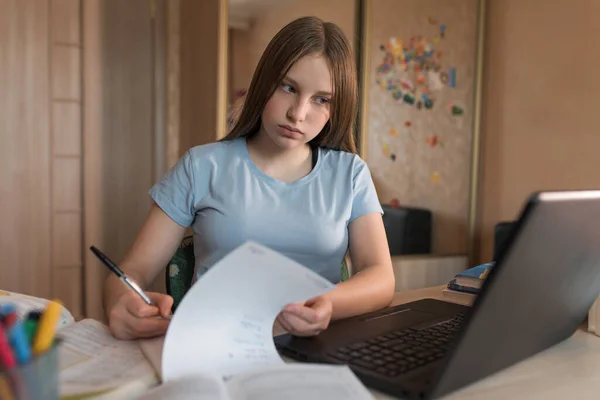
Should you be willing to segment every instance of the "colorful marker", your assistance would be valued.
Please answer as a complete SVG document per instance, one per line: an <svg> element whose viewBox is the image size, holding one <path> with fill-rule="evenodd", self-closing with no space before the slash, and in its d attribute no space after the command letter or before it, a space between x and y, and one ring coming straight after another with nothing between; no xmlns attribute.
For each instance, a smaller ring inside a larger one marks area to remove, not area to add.
<svg viewBox="0 0 600 400"><path fill-rule="evenodd" d="M9 342L13 349L17 362L21 365L25 364L30 360L32 355L31 351L31 347L27 337L26 330L25 332L23 321L17 319L13 324L8 331L8 336Z"/></svg>
<svg viewBox="0 0 600 400"><path fill-rule="evenodd" d="M38 320L36 319L28 319L23 322L25 333L26 331L27 340L29 345L32 346L35 336L37 330Z"/></svg>
<svg viewBox="0 0 600 400"><path fill-rule="evenodd" d="M2 376L0 376L0 399L5 400L14 400L14 398L8 379Z"/></svg>
<svg viewBox="0 0 600 400"><path fill-rule="evenodd" d="M4 323L6 327L9 327L18 319L17 312L15 305L10 303L8 304L4 304L1 309L0 312L0 320Z"/></svg>
<svg viewBox="0 0 600 400"><path fill-rule="evenodd" d="M8 338L6 334L5 327L4 323L0 323L0 365L6 369L11 369L16 365L16 361L12 350L9 344Z"/></svg>
<svg viewBox="0 0 600 400"><path fill-rule="evenodd" d="M32 310L27 313L26 319L28 320L32 320L39 321L43 312L43 310Z"/></svg>
<svg viewBox="0 0 600 400"><path fill-rule="evenodd" d="M53 342L60 315L62 308L62 304L57 300L53 300L48 303L45 310L42 315L39 322L37 331L34 340L32 348L33 348L33 354L37 355L42 353L49 349Z"/></svg>

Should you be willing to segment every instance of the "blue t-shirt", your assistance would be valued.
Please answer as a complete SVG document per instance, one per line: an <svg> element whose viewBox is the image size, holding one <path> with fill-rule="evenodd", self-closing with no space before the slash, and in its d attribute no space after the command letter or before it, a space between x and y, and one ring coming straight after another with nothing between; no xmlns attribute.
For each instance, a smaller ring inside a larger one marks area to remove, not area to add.
<svg viewBox="0 0 600 400"><path fill-rule="evenodd" d="M309 174L291 183L286 183L268 176L257 167L250 157L245 138L216 142L191 148L149 192L159 207L179 225L193 228L196 276L200 276L209 268L228 253L248 240L253 240L277 251L307 267L334 283L340 282L340 266L348 248L348 224L354 219L365 214L375 212L383 213L368 167L358 156L347 152L318 148L318 162Z"/></svg>

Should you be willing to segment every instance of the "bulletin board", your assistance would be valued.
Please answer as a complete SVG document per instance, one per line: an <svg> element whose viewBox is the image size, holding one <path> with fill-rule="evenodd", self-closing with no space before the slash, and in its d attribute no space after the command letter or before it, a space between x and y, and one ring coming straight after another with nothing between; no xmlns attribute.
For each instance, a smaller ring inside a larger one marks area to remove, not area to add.
<svg viewBox="0 0 600 400"><path fill-rule="evenodd" d="M478 33L478 12L479 0L365 0L363 16L363 100L361 128L361 153L370 168L381 203L430 209L433 215L433 252L437 254L465 254L468 250L468 236L473 135Z"/></svg>

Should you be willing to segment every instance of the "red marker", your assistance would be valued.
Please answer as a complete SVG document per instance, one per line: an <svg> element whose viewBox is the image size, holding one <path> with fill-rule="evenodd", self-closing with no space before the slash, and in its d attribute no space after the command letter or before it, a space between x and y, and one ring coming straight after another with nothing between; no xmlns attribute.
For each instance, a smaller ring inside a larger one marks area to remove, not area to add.
<svg viewBox="0 0 600 400"><path fill-rule="evenodd" d="M16 361L12 350L9 344L5 329L4 324L0 323L0 365L7 369L11 369L16 366Z"/></svg>

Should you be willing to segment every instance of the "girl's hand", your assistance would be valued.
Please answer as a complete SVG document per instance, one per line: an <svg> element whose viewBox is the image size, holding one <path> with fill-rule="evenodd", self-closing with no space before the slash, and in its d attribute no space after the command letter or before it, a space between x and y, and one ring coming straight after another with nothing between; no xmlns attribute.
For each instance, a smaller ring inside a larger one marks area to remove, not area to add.
<svg viewBox="0 0 600 400"><path fill-rule="evenodd" d="M127 291L120 298L110 311L108 315L110 332L118 339L129 340L164 335L168 329L173 301L172 297L165 294L149 292L145 292L157 306L151 306L145 303L137 294L132 291Z"/></svg>
<svg viewBox="0 0 600 400"><path fill-rule="evenodd" d="M328 296L323 295L309 300L300 304L289 304L281 311L277 318L277 322L288 332L296 336L315 336L327 328L330 322L332 314L332 303Z"/></svg>

